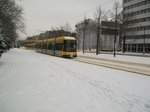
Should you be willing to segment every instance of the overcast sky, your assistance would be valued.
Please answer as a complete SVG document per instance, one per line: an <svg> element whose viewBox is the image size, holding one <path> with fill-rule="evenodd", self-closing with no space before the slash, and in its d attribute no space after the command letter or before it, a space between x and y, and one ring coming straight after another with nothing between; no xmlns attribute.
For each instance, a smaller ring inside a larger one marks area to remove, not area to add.
<svg viewBox="0 0 150 112"><path fill-rule="evenodd" d="M86 12L86 17L89 18L93 17L93 14L96 9L94 9L100 5L106 10L110 9L111 11L113 2L114 1L116 0L16 0L18 4L23 6L24 10L24 14L26 29L26 34L24 35L20 35L24 38L28 36L31 36L36 35L47 30L50 30L53 25L54 28L63 25L68 22L72 27L74 27L76 23L80 22L84 17L84 12ZM122 0L118 0L120 1Z"/></svg>

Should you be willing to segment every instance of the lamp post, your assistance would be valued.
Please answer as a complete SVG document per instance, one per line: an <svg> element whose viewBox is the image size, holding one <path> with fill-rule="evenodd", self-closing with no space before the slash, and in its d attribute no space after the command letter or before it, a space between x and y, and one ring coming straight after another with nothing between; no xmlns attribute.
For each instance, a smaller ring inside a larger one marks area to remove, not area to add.
<svg viewBox="0 0 150 112"><path fill-rule="evenodd" d="M86 28L88 24L88 21L90 21L84 18L84 22L82 23L83 27L83 55L85 52L85 40L86 32Z"/></svg>
<svg viewBox="0 0 150 112"><path fill-rule="evenodd" d="M85 46L85 21L84 19L83 28L83 48L82 46L83 50L83 54L84 54Z"/></svg>
<svg viewBox="0 0 150 112"><path fill-rule="evenodd" d="M56 37L55 35L54 46L54 57L56 54Z"/></svg>
<svg viewBox="0 0 150 112"><path fill-rule="evenodd" d="M143 35L143 56L145 53L145 27L141 25L139 26L142 27L143 27L143 32L144 30Z"/></svg>
<svg viewBox="0 0 150 112"><path fill-rule="evenodd" d="M144 29L143 42L143 56L145 53L145 27L143 27Z"/></svg>
<svg viewBox="0 0 150 112"><path fill-rule="evenodd" d="M96 51L96 55L100 54L100 34L101 30L100 23L100 18L98 18L98 22L97 33L97 38Z"/></svg>

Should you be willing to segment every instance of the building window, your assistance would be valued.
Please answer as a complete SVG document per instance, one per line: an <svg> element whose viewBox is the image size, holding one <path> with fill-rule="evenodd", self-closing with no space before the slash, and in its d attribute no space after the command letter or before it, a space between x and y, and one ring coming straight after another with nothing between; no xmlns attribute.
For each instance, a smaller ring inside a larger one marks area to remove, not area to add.
<svg viewBox="0 0 150 112"><path fill-rule="evenodd" d="M124 3L126 3L134 0L124 0Z"/></svg>
<svg viewBox="0 0 150 112"><path fill-rule="evenodd" d="M136 52L136 44L132 44L132 52Z"/></svg>
<svg viewBox="0 0 150 112"><path fill-rule="evenodd" d="M127 51L130 52L131 50L131 46L132 45L128 44L128 48Z"/></svg>
<svg viewBox="0 0 150 112"><path fill-rule="evenodd" d="M129 24L133 24L142 22L146 22L150 21L150 17L148 17L144 18L136 19L128 21Z"/></svg>
<svg viewBox="0 0 150 112"><path fill-rule="evenodd" d="M127 9L135 8L140 6L145 5L150 3L150 0L146 0L132 5L130 5L126 7L124 7L124 10L129 10ZM125 2L124 1L124 3L125 3Z"/></svg>
<svg viewBox="0 0 150 112"><path fill-rule="evenodd" d="M138 52L143 52L143 44L138 44Z"/></svg>
<svg viewBox="0 0 150 112"><path fill-rule="evenodd" d="M145 51L146 53L150 53L150 44L145 44Z"/></svg>
<svg viewBox="0 0 150 112"><path fill-rule="evenodd" d="M150 26L145 26L143 27L139 27L129 28L127 31L129 32L140 31L144 30L145 27L145 30L150 30Z"/></svg>

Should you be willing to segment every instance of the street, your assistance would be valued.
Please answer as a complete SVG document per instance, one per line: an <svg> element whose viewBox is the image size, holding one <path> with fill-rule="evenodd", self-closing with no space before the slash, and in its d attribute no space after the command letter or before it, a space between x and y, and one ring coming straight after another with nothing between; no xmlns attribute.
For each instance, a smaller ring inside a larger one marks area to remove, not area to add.
<svg viewBox="0 0 150 112"><path fill-rule="evenodd" d="M0 59L0 112L150 112L150 77L133 73L112 69L80 62L72 61L72 59L68 59L57 57L47 55L38 53L32 50L27 50L14 48L4 54Z"/></svg>

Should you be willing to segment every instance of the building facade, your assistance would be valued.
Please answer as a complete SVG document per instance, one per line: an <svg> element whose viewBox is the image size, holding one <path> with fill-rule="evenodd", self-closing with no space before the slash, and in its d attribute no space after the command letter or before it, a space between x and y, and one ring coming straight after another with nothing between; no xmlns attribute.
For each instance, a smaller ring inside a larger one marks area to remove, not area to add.
<svg viewBox="0 0 150 112"><path fill-rule="evenodd" d="M77 35L76 33L77 42L77 46L78 50L82 50L83 48L83 40L84 42L84 49L87 50L96 49L97 41L97 24L94 20L90 19L89 19L85 21L88 21L87 24L86 23L84 27L84 22L81 22L76 25L76 29ZM115 27L115 23L111 21L103 21L101 22L100 31L100 50L103 51L113 51L114 49L114 41ZM120 50L121 49L120 46L120 41L118 33L119 30L117 29L116 46L116 50ZM84 36L84 30L85 32L85 39Z"/></svg>
<svg viewBox="0 0 150 112"><path fill-rule="evenodd" d="M129 24L127 29L127 33L125 41L125 46L126 52L136 52L140 53L140 52L144 54L145 53L150 53L150 0L123 0L123 10L124 14L123 17L125 18L129 18L128 21Z"/></svg>

